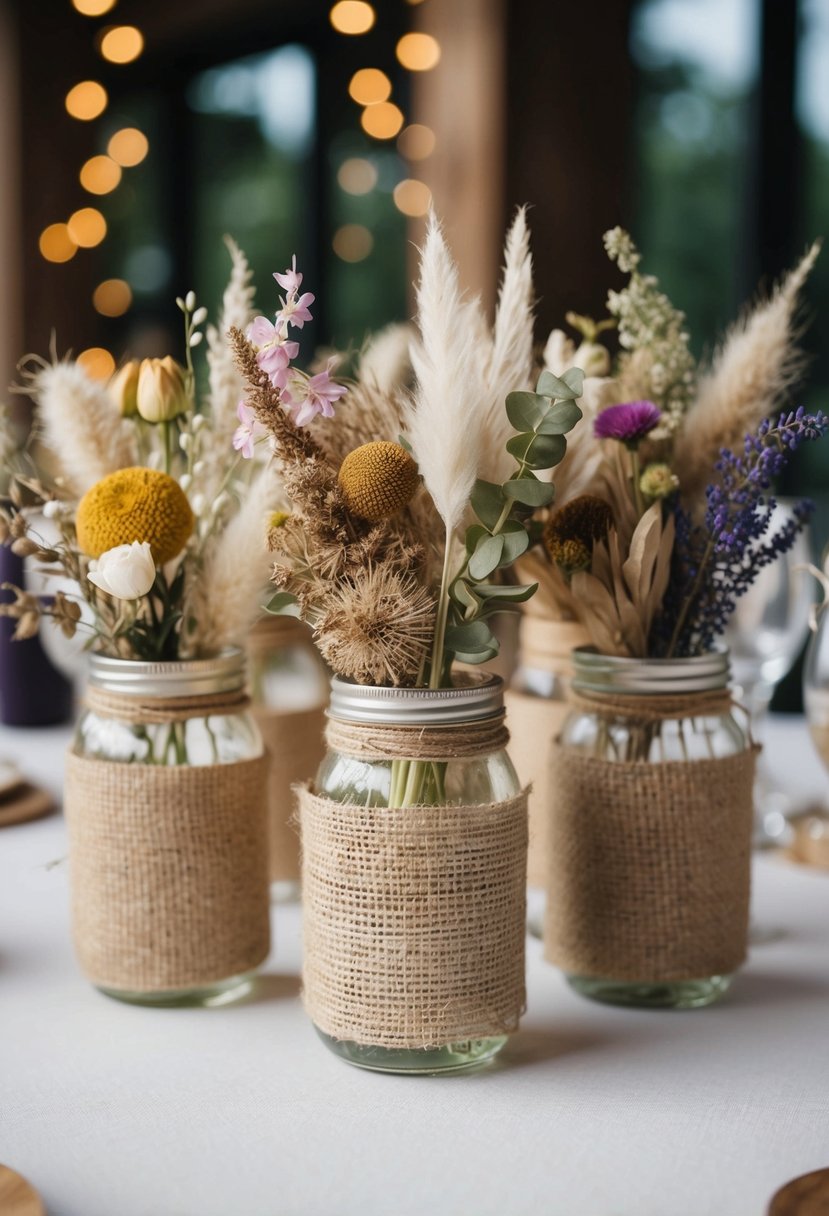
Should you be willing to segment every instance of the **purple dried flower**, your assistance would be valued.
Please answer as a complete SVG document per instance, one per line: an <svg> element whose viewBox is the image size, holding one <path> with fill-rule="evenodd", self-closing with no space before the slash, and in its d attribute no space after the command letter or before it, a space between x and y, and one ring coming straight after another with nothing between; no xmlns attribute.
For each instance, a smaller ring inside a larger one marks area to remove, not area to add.
<svg viewBox="0 0 829 1216"><path fill-rule="evenodd" d="M652 402L644 400L611 405L600 412L594 422L594 437L601 439L614 439L630 446L636 446L642 438L657 426L662 416L659 408Z"/></svg>
<svg viewBox="0 0 829 1216"><path fill-rule="evenodd" d="M699 524L679 504L675 508L676 535L671 576L653 641L657 654L684 655L703 653L711 648L734 609L737 598L750 588L761 568L789 550L814 509L808 501L797 503L791 519L776 533L769 535L768 530L775 501L768 491L800 444L820 438L829 428L829 421L821 411L809 415L801 408L793 413L782 413L776 421L764 420L755 434L746 436L742 455L723 449L714 467L718 478L706 488L706 511Z"/></svg>

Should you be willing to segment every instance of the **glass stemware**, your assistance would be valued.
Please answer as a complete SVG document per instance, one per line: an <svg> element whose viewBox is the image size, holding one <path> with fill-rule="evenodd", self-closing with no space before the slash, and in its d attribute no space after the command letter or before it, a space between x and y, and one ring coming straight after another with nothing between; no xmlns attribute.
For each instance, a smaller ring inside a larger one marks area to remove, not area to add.
<svg viewBox="0 0 829 1216"><path fill-rule="evenodd" d="M766 715L775 688L793 665L808 635L809 615L814 598L813 581L800 568L810 561L810 544L808 530L804 529L799 534L791 550L763 568L750 588L738 601L723 640L730 650L736 697L749 713L755 738L762 740ZM783 791L775 788L761 757L757 767L755 790L755 843L760 846L781 844L788 833L787 819L793 809L792 799ZM769 534L781 529L792 516L791 504L781 499L773 511Z"/></svg>
<svg viewBox="0 0 829 1216"><path fill-rule="evenodd" d="M818 610L817 626L808 647L804 669L804 699L805 711L813 743L825 767L829 770L829 605Z"/></svg>

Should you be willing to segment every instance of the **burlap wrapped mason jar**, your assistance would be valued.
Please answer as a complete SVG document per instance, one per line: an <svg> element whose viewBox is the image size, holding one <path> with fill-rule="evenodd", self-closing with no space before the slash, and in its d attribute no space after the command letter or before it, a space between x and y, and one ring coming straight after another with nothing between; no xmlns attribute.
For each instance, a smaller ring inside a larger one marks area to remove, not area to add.
<svg viewBox="0 0 829 1216"><path fill-rule="evenodd" d="M312 787L299 791L303 849L304 999L308 1013L327 1046L346 1061L375 1070L411 1073L458 1071L494 1057L517 1026L524 1004L526 801L507 753L500 678L463 674L457 687L437 690L364 687L333 679L326 755Z"/></svg>
<svg viewBox="0 0 829 1216"><path fill-rule="evenodd" d="M709 1004L724 994L746 954L749 898L755 747L734 713L728 686L728 652L720 651L693 658L665 660L617 658L581 648L574 653L573 704L552 753L545 952L581 994L608 1002L656 1007L695 1007Z"/></svg>
<svg viewBox="0 0 829 1216"><path fill-rule="evenodd" d="M77 958L86 976L105 994L140 1004L211 1004L233 999L247 990L252 974L269 952L267 755L249 709L242 651L228 650L215 658L190 661L137 662L92 655L85 705L67 760L65 807L69 831L73 934Z"/></svg>

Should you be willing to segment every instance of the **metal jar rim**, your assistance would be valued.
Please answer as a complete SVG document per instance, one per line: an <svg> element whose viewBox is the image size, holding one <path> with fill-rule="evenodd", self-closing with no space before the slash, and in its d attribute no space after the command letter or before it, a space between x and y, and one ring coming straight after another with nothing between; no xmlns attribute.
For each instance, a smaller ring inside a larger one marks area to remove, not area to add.
<svg viewBox="0 0 829 1216"><path fill-rule="evenodd" d="M212 657L185 660L147 661L119 659L92 652L90 656L89 679L90 685L112 693L128 696L161 698L205 695L236 691L245 685L245 651L235 647L227 647Z"/></svg>
<svg viewBox="0 0 829 1216"><path fill-rule="evenodd" d="M683 658L633 658L601 654L592 647L578 647L572 653L574 674L571 686L576 691L630 695L674 695L728 688L730 676L729 653L727 647L720 647L702 655Z"/></svg>
<svg viewBox="0 0 829 1216"><path fill-rule="evenodd" d="M329 716L337 720L392 725L452 725L500 716L503 711L503 680L492 673L463 673L455 674L455 682L451 688L438 689L373 686L362 685L340 677L332 677Z"/></svg>

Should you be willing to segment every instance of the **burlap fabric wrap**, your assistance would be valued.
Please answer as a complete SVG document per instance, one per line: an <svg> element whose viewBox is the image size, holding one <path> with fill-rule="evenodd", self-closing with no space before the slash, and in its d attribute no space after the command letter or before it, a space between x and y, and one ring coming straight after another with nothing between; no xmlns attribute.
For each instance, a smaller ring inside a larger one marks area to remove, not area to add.
<svg viewBox="0 0 829 1216"><path fill-rule="evenodd" d="M544 887L546 880L546 859L548 826L550 818L550 801L553 791L550 781L549 749L560 730L569 708L564 694L559 700L530 694L515 689L505 691L505 703L511 740L510 755L522 784L530 788L528 805L529 815L528 884L535 887ZM571 650L589 641L584 629L579 623L524 615L521 621L519 637L521 667L552 674L559 678L564 693L572 673Z"/></svg>
<svg viewBox="0 0 829 1216"><path fill-rule="evenodd" d="M146 766L85 758L68 752L64 811L68 822L74 944L79 963L93 984L116 990L151 993L200 987L253 970L267 956L270 945L266 784L268 755L236 763L195 767ZM122 714L128 716L135 698L114 698L129 704ZM185 714L181 705L174 717Z"/></svg>
<svg viewBox="0 0 829 1216"><path fill-rule="evenodd" d="M554 744L550 763L556 792L549 839L547 901L544 941L546 958L570 974L632 982L670 982L732 973L746 958L755 747L729 758L657 763L612 761ZM640 725L653 728L661 719L694 716L693 702L698 714L727 711L730 702L721 695L702 694L669 704L664 697L635 699ZM633 698L593 701L587 702L595 712L609 716L634 713Z"/></svg>
<svg viewBox="0 0 829 1216"><path fill-rule="evenodd" d="M304 939L304 1001L310 1017L322 1031L338 1039L391 1048L432 1048L463 1040L507 1034L516 1028L525 1004L524 974L526 827L526 795L489 805L386 808L337 803L306 788L299 789L303 849ZM451 729L366 728L339 722L330 724L336 747L361 755L368 738L373 758L445 759L449 755L481 754L489 750L493 724L473 723ZM480 724L482 732L475 753L475 730ZM500 737L507 735L501 722L497 725Z"/></svg>
<svg viewBox="0 0 829 1216"><path fill-rule="evenodd" d="M312 778L325 754L325 705L308 709L280 711L254 700L252 711L270 756L268 795L270 825L269 868L271 881L297 882L300 876L300 847L298 827L294 818L294 785ZM286 646L309 644L311 635L308 627L295 618L270 617L256 625L249 640L248 651L252 666L266 661L268 655Z"/></svg>

